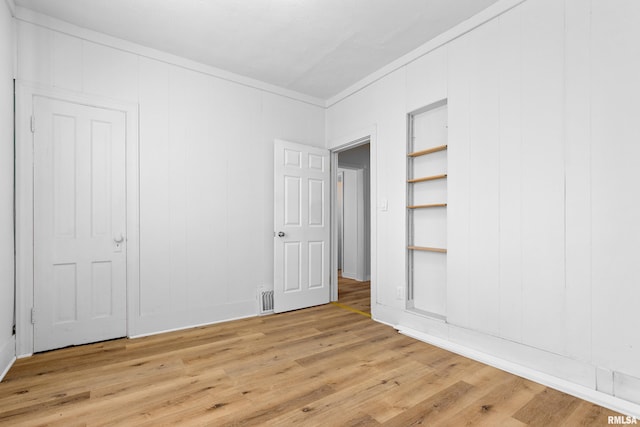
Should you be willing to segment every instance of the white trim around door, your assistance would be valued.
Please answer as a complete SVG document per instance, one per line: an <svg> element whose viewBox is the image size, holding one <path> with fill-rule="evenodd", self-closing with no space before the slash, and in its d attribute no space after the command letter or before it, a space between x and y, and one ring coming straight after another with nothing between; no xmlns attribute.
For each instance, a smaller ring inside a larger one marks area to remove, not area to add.
<svg viewBox="0 0 640 427"><path fill-rule="evenodd" d="M329 146L331 153L331 247L331 301L338 301L338 238L337 215L335 208L337 204L338 153L342 152L366 143L370 144L370 246L371 255L370 268L371 310L372 318L376 319L377 285L378 281L377 266L377 211L378 207L377 196L377 136L376 125L348 134L330 141Z"/></svg>
<svg viewBox="0 0 640 427"><path fill-rule="evenodd" d="M34 344L34 330L32 322L32 310L34 302L34 253L33 249L34 223L33 203L34 199L33 163L34 159L32 126L37 126L37 122L32 122L34 97L43 97L95 107L123 112L126 117L126 215L127 241L126 264L127 300L127 336L135 335L135 308L139 299L139 168L138 105L122 103L109 99L42 87L18 81L16 85L16 146L15 150L16 178L15 194L16 198L16 353L19 358L33 354Z"/></svg>

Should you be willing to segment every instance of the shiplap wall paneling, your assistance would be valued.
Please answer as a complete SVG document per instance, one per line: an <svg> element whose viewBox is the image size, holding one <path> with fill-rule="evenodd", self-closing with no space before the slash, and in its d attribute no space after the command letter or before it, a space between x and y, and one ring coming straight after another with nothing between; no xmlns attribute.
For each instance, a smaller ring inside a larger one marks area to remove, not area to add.
<svg viewBox="0 0 640 427"><path fill-rule="evenodd" d="M88 42L82 42L82 62L83 68L82 73L83 91L88 94L97 95L135 103L138 101L138 56L133 54L94 43ZM54 63L60 62L56 57Z"/></svg>
<svg viewBox="0 0 640 427"><path fill-rule="evenodd" d="M264 198L262 188L252 179L243 179L244 177L265 176L264 172L268 158L257 156L253 153L259 152L263 144L261 140L261 128L257 126L247 126L247 119L259 123L262 109L262 97L260 93L249 88L237 86L233 88L233 94L230 89L225 96L219 99L217 111L221 112L220 116L228 125L226 131L227 135L220 135L221 142L232 137L238 142L228 145L226 171L228 196L226 201L227 207L226 214L228 219L227 242L226 248L230 280L224 300L230 302L255 300L256 286L265 284L261 270L255 267L236 278L234 272L246 270L247 259L255 260L257 266L263 266L266 255L260 247L260 237L264 230L261 223L263 213L255 208L256 201L263 206L270 206L273 202ZM211 194L213 203L219 203L218 196ZM227 102L227 97L232 98L232 102Z"/></svg>
<svg viewBox="0 0 640 427"><path fill-rule="evenodd" d="M185 197L184 216L176 218L183 221L186 245L184 255L185 269L176 273L184 275L176 282L186 285L187 305L183 310L190 309L194 314L213 305L223 305L228 302L226 297L230 272L229 259L231 255L227 251L230 223L227 213L229 206L229 181L227 166L230 160L231 141L237 141L232 132L220 101L224 99L233 106L234 99L224 97L226 87L217 80L189 70L176 70L171 86L171 92L176 115L179 108L188 114L180 113L180 121L175 122L178 134L171 144L175 147L175 154L184 156L183 182L179 180L180 185L184 184ZM256 120L251 115L247 114L247 119ZM194 319L194 323L199 323L203 320ZM214 286L218 280L221 286ZM222 97L217 96L220 89ZM214 279L217 272L219 279Z"/></svg>
<svg viewBox="0 0 640 427"><path fill-rule="evenodd" d="M189 192L187 177L187 157L195 130L189 130L190 103L185 88L181 86L186 77L187 70L170 67L169 72L168 105L169 109L168 122L168 158L164 159L169 177L168 187L169 205L165 207L153 207L167 209L169 214L169 221L165 230L170 251L170 264L159 267L169 278L170 282L172 299L170 308L171 316L157 316L148 318L148 328L166 328L184 316L185 311L188 307L189 295L192 291L187 281L188 267L187 253L188 247L187 223L188 196ZM218 277L224 277L226 272L222 271ZM216 167L215 160L212 160L212 167ZM184 319L180 319L180 323L186 323ZM142 189L141 193L152 188Z"/></svg>
<svg viewBox="0 0 640 427"><path fill-rule="evenodd" d="M378 213L378 230L388 230L393 232L377 233L378 283L385 283L389 285L379 287L377 291L378 302L385 305L405 309L406 299L398 297L397 289L406 287L406 175L406 149L407 127L404 92L400 89L406 86L405 70L401 69L391 74L371 87L371 92L365 92L359 100L357 113L360 128L375 124L376 138L384 143L378 145L377 158L382 160L377 163L377 184L378 197L387 200L387 210ZM360 105L371 105L371 107L360 108ZM347 123L348 127L354 123Z"/></svg>
<svg viewBox="0 0 640 427"><path fill-rule="evenodd" d="M500 50L498 59L499 77L499 150L500 198L499 203L500 237L499 241L500 255L500 312L500 336L518 342L522 341L522 252L521 248L522 236L521 222L522 218L521 169L522 146L521 113L522 105L521 44L521 15L520 8L516 8L499 17L500 31L498 45Z"/></svg>
<svg viewBox="0 0 640 427"><path fill-rule="evenodd" d="M37 83L49 87L53 87L52 56L55 51L52 45L55 41L52 32L42 27L20 21L16 21L17 50L17 78L24 81ZM76 44L75 49L81 49L81 44ZM59 53L63 49L58 49Z"/></svg>
<svg viewBox="0 0 640 427"><path fill-rule="evenodd" d="M637 193L640 180L640 90L640 48L638 42L640 31L637 24L640 19L640 2L628 0L614 2L592 1L591 64L591 118L592 224L593 342L593 356L596 364L640 379L640 317L637 313L640 300L640 220L640 198Z"/></svg>
<svg viewBox="0 0 640 427"><path fill-rule="evenodd" d="M51 40L52 45L52 55L51 59L52 63L52 83L53 87L78 92L83 92L84 85L83 78L83 40L64 34L55 32Z"/></svg>
<svg viewBox="0 0 640 427"><path fill-rule="evenodd" d="M500 168L499 145L499 93L499 22L494 20L477 29L471 39L472 47L468 66L470 75L469 96L469 191L467 195L469 202L469 249L468 268L470 277L468 290L470 302L469 307L469 321L474 329L497 335L499 331L499 305L500 301L499 262L499 239L500 231L499 202Z"/></svg>
<svg viewBox="0 0 640 427"><path fill-rule="evenodd" d="M469 260L469 217L470 201L468 196L470 181L470 146L469 119L470 107L469 103L470 83L469 60L472 56L471 36L467 34L448 44L448 121L449 125L447 154L448 158L447 199L447 240L448 244L447 261L447 322L464 327L469 327L469 306L470 302L468 289L470 285Z"/></svg>
<svg viewBox="0 0 640 427"><path fill-rule="evenodd" d="M590 123L591 101L590 97L591 61L589 41L591 26L591 3L580 0L565 0L565 7L565 118L565 160L566 194L565 198L566 250L566 327L565 343L567 355L578 360L590 361L592 354L592 308L591 299L592 289L591 269L586 267L591 265L591 246L592 242L591 227L591 138Z"/></svg>
<svg viewBox="0 0 640 427"><path fill-rule="evenodd" d="M449 122L448 163L446 333L434 322L394 304L396 260L391 255L398 247L390 244L404 227L392 213L398 198L389 198L389 212L380 212L376 237L379 247L380 319L443 338L579 385L613 394L634 403L640 401L640 335L640 319L635 314L640 295L640 251L636 242L640 241L640 202L637 196L640 129L640 64L639 39L640 4L634 1L528 0L404 67L406 82L388 76L327 109L327 133L340 135L374 122L378 131L378 158L386 160L378 168L379 198L393 192L404 174L396 167L397 135L396 120L406 112L434 101L426 92L447 93ZM484 218L500 232L485 256L491 263L485 271L471 254L477 254L484 225ZM499 311L476 323L483 310L471 306L481 289ZM395 91L405 93L407 110L375 107L392 95L388 88L395 85ZM420 67L439 67L446 58L446 91L437 88L441 69L427 72ZM479 193L498 200L497 211L484 205ZM485 165L488 174L474 181ZM480 272L480 287L472 289Z"/></svg>
<svg viewBox="0 0 640 427"><path fill-rule="evenodd" d="M541 332L564 327L564 167L562 78L563 74L563 7L545 0L529 6L532 10L513 10L449 44L449 82L450 162L449 188L448 319L451 323L530 343L552 351L563 352L563 333L549 334ZM554 18L546 20L547 30L542 38L533 24L550 7ZM541 314L540 305L550 306L550 313ZM549 265L544 270L535 265Z"/></svg>
<svg viewBox="0 0 640 427"><path fill-rule="evenodd" d="M167 271L172 262L171 252L172 245L169 240L171 199L169 191L170 187L169 154L169 65L157 61L144 58L140 60L140 74L146 77L140 80L140 133L140 187L148 190L140 193L140 265L139 315L144 317L173 310L172 301L178 300L171 295L177 292L172 287L171 276Z"/></svg>
<svg viewBox="0 0 640 427"><path fill-rule="evenodd" d="M522 229L523 331L523 340L525 344L560 354L564 353L565 303L564 259L565 255L564 232L564 127L564 4L555 0L538 0L523 3L521 7L522 19L522 105L522 151L521 155Z"/></svg>
<svg viewBox="0 0 640 427"><path fill-rule="evenodd" d="M426 105L430 105L440 100L447 98L447 51L446 47L441 47L417 59L406 66L406 72L407 88L411 89L406 91L406 107L407 111L415 111Z"/></svg>

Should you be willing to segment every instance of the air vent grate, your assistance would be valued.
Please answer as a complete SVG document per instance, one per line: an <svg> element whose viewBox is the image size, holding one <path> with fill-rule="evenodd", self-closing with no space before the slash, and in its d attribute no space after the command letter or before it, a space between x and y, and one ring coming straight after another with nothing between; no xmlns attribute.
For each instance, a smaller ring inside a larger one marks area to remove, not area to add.
<svg viewBox="0 0 640 427"><path fill-rule="evenodd" d="M263 291L261 294L261 313L263 314L268 313L272 313L274 310L274 294L273 290L269 290L271 291Z"/></svg>

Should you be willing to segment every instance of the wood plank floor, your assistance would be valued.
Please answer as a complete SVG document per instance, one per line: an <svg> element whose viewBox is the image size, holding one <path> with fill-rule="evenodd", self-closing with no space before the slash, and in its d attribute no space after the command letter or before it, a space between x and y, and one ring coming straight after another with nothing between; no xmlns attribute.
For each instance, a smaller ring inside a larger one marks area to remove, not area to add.
<svg viewBox="0 0 640 427"><path fill-rule="evenodd" d="M338 281L338 302L346 305L362 312L370 314L371 312L370 299L370 281L361 282L351 279L342 277L342 276L339 270Z"/></svg>
<svg viewBox="0 0 640 427"><path fill-rule="evenodd" d="M373 321L363 315L330 304L289 313L252 318L132 340L122 339L39 354L16 362L0 386L0 425L23 426L183 425L230 426L270 425L275 426L399 426L422 425L449 426L472 425L503 426L607 425L607 415L617 415L611 411L482 364L401 335L391 328ZM365 309L368 301L359 301L345 288L344 302Z"/></svg>

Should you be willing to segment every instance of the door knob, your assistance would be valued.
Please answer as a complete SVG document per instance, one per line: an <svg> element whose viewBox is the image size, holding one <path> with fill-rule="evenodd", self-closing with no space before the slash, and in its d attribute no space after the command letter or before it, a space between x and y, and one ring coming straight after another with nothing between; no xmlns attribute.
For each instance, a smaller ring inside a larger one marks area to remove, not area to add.
<svg viewBox="0 0 640 427"><path fill-rule="evenodd" d="M284 237L285 235L285 233L281 231L279 232L278 233L278 237Z"/></svg>
<svg viewBox="0 0 640 427"><path fill-rule="evenodd" d="M121 233L116 237L114 237L114 242L120 244L118 243L122 243L124 241L124 237L122 233Z"/></svg>

